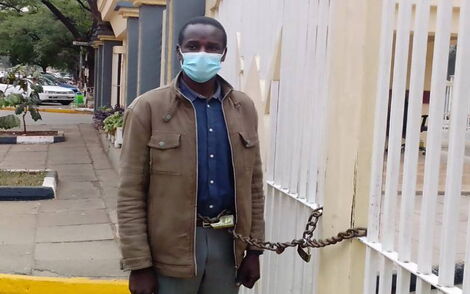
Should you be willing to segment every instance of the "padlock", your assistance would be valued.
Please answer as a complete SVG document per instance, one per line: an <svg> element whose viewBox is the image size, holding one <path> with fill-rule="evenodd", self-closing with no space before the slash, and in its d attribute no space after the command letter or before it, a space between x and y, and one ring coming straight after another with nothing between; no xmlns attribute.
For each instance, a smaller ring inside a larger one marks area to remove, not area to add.
<svg viewBox="0 0 470 294"><path fill-rule="evenodd" d="M307 247L307 251L305 251L299 244L297 247L297 252L302 259L306 262L308 263L309 262L311 258L310 247Z"/></svg>

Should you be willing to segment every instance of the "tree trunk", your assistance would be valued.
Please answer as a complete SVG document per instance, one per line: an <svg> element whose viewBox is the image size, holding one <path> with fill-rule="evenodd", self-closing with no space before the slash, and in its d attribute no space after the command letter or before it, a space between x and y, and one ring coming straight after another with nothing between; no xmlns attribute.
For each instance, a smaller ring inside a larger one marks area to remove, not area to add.
<svg viewBox="0 0 470 294"><path fill-rule="evenodd" d="M28 108L26 107L25 106L24 112L22 116L23 126L23 130L26 135L27 129L26 130L26 125L25 116L26 118Z"/></svg>
<svg viewBox="0 0 470 294"><path fill-rule="evenodd" d="M57 7L48 0L41 0L42 3L56 16L59 21L61 21L70 32L76 40L80 40L84 39L76 27L69 18L64 15Z"/></svg>

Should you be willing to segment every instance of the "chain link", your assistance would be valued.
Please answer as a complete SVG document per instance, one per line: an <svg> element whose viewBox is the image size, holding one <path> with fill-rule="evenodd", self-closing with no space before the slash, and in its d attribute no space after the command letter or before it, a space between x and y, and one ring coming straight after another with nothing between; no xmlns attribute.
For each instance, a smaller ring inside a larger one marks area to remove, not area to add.
<svg viewBox="0 0 470 294"><path fill-rule="evenodd" d="M354 228L350 228L342 232L340 232L335 236L324 239L314 239L313 236L315 230L318 222L323 213L323 209L322 207L314 209L309 217L301 239L294 239L288 242L274 242L262 241L244 236L235 232L234 230L230 229L228 231L233 237L251 246L275 252L279 254L283 253L287 247L296 247L299 254L307 263L310 259L310 253L305 252L303 248L320 248L338 243L342 241L358 237L363 237L367 235L367 229L362 227ZM227 211L223 211L217 216L213 218L198 216L199 218L208 223L216 223L222 215L227 214Z"/></svg>

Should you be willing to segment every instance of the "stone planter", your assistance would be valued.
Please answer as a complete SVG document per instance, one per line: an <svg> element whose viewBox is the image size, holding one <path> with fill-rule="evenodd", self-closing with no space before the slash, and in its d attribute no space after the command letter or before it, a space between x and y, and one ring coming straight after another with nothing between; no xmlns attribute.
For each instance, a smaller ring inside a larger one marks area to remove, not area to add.
<svg viewBox="0 0 470 294"><path fill-rule="evenodd" d="M53 199L56 196L58 176L56 171L46 170L47 173L45 177L41 186L0 186L0 201L25 201ZM40 172L45 170L7 170L5 171L18 172Z"/></svg>
<svg viewBox="0 0 470 294"><path fill-rule="evenodd" d="M2 131L0 134L0 144L49 144L61 142L65 141L64 131L30 131L25 134L19 131Z"/></svg>
<svg viewBox="0 0 470 294"><path fill-rule="evenodd" d="M122 127L118 127L117 129L116 127L115 136L114 147L119 148L122 146L123 138L123 129Z"/></svg>

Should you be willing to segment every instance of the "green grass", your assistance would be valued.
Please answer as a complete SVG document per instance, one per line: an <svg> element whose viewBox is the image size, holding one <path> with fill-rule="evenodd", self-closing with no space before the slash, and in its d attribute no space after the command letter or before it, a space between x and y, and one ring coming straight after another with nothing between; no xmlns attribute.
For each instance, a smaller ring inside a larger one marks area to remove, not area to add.
<svg viewBox="0 0 470 294"><path fill-rule="evenodd" d="M48 172L24 172L8 171L0 170L0 186L42 186L45 177Z"/></svg>

